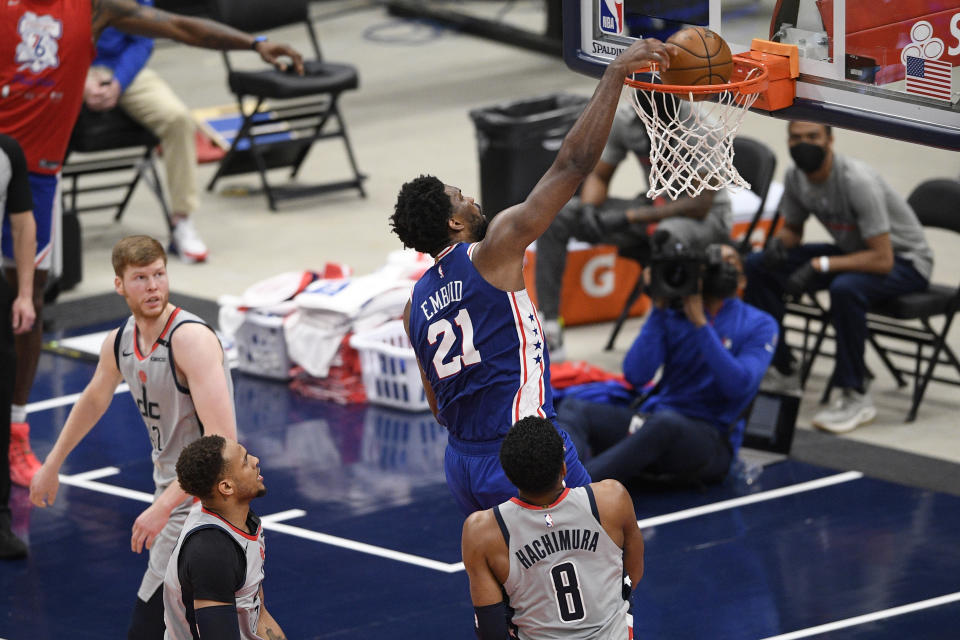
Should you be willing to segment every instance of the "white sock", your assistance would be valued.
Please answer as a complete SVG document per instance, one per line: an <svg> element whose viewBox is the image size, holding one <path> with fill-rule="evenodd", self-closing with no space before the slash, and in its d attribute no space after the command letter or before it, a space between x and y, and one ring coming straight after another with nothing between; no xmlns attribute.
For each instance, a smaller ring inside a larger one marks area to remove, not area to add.
<svg viewBox="0 0 960 640"><path fill-rule="evenodd" d="M11 406L11 423L27 422L27 413L25 405L17 405L15 404Z"/></svg>

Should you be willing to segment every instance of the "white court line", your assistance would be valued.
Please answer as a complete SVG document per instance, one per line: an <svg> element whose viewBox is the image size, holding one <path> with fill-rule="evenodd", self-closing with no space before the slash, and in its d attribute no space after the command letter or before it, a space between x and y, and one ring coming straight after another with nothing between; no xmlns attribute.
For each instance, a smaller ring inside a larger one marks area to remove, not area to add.
<svg viewBox="0 0 960 640"><path fill-rule="evenodd" d="M112 467L108 467L70 476L61 474L59 478L61 483L98 492L148 503L152 503L154 499L153 494L142 492L95 481L86 478L95 477L103 477L119 473L119 469Z"/></svg>
<svg viewBox="0 0 960 640"><path fill-rule="evenodd" d="M299 509L292 509L280 512L263 516L260 517L261 522L266 524L269 523L273 523L304 516L306 515L306 511Z"/></svg>
<svg viewBox="0 0 960 640"><path fill-rule="evenodd" d="M415 565L447 573L455 573L464 570L463 563L446 563L359 542L280 523L264 524L264 528L294 536L326 544Z"/></svg>
<svg viewBox="0 0 960 640"><path fill-rule="evenodd" d="M464 570L463 562L447 563L351 540L280 523L281 519L300 517L307 513L301 510L290 510L260 517L266 529L326 544L436 570L446 573L455 573ZM851 471L773 490L637 521L638 527L644 528L697 516L833 485L861 478L863 473ZM92 480L119 472L114 466L69 476L60 475L61 482L69 485L149 503L153 502L153 495Z"/></svg>
<svg viewBox="0 0 960 640"><path fill-rule="evenodd" d="M863 473L855 471L847 472L781 488L706 505L649 518L638 521L638 527L646 528L679 520L691 518L748 504L779 498L785 496L821 488L862 478Z"/></svg>
<svg viewBox="0 0 960 640"><path fill-rule="evenodd" d="M34 413L66 405L74 404L79 398L82 393L77 393L36 402L26 405L26 410L28 414ZM121 383L116 389L114 393L117 394L129 391L129 386L125 383Z"/></svg>
<svg viewBox="0 0 960 640"><path fill-rule="evenodd" d="M61 481L68 478L72 481L75 480L84 480L82 481L94 480L115 475L120 473L120 469L116 467L104 467L106 468L97 469L81 473L68 476L60 475Z"/></svg>
<svg viewBox="0 0 960 640"><path fill-rule="evenodd" d="M871 613L784 634L766 638L763 640L793 640L812 636L832 631L909 613L950 603L960 601L960 592L955 593Z"/></svg>
<svg viewBox="0 0 960 640"><path fill-rule="evenodd" d="M261 516L264 529L288 534L322 543L407 563L448 573L454 573L464 570L463 562L447 563L359 542L280 523L280 521L307 515L305 511L298 509L292 509L272 514ZM73 475L59 475L60 483L68 485L152 504L154 498L152 494L95 481L93 478L100 478L120 473L117 467L107 467Z"/></svg>

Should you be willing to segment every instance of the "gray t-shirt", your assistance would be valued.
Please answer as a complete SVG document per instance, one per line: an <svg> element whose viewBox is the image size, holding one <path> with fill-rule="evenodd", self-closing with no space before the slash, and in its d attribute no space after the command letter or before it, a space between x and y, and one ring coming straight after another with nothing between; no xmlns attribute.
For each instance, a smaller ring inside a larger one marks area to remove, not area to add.
<svg viewBox="0 0 960 640"><path fill-rule="evenodd" d="M823 183L812 183L804 173L794 166L786 172L784 193L779 208L785 222L793 226L801 227L811 213L822 223L842 251L850 253L866 249L865 240L889 232L894 254L910 261L919 273L929 280L932 271L933 255L924 235L920 222L904 197L895 192L875 170L863 162L833 153L833 170Z"/></svg>
<svg viewBox="0 0 960 640"><path fill-rule="evenodd" d="M631 103L623 103L618 109L605 147L601 156L602 161L615 166L623 162L630 153L634 154L644 171L648 176L650 164L650 141L645 127ZM725 189L721 189L716 192L709 215L714 218L714 222L729 235L732 228L732 208L729 192ZM690 115L684 111L690 109L689 104L681 101L679 117L686 119Z"/></svg>

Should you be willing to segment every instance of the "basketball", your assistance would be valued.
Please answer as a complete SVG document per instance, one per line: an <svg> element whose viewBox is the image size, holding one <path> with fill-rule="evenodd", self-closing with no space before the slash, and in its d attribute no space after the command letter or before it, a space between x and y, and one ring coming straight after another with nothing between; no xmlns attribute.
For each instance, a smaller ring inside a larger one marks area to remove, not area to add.
<svg viewBox="0 0 960 640"><path fill-rule="evenodd" d="M728 45L718 34L704 27L689 27L676 32L665 41L681 49L679 53L671 56L669 69L660 73L664 84L681 85L701 85L724 84L729 82L733 67L731 53Z"/></svg>

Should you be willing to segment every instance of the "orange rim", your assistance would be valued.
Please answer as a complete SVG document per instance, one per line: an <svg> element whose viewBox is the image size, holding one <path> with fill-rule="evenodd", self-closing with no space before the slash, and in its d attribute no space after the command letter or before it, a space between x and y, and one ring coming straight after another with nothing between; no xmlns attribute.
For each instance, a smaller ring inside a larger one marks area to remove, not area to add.
<svg viewBox="0 0 960 640"><path fill-rule="evenodd" d="M696 85L684 85L658 84L636 80L629 76L625 78L624 83L632 88L665 93L678 94L694 94L698 95L722 93L728 91L735 91L741 94L748 95L765 91L769 86L767 70L763 65L745 56L736 55L732 57L734 62L749 68L746 75L750 76L749 70L759 70L759 73L740 81L729 82L724 84ZM633 73L646 73L656 71L656 64L636 71Z"/></svg>

